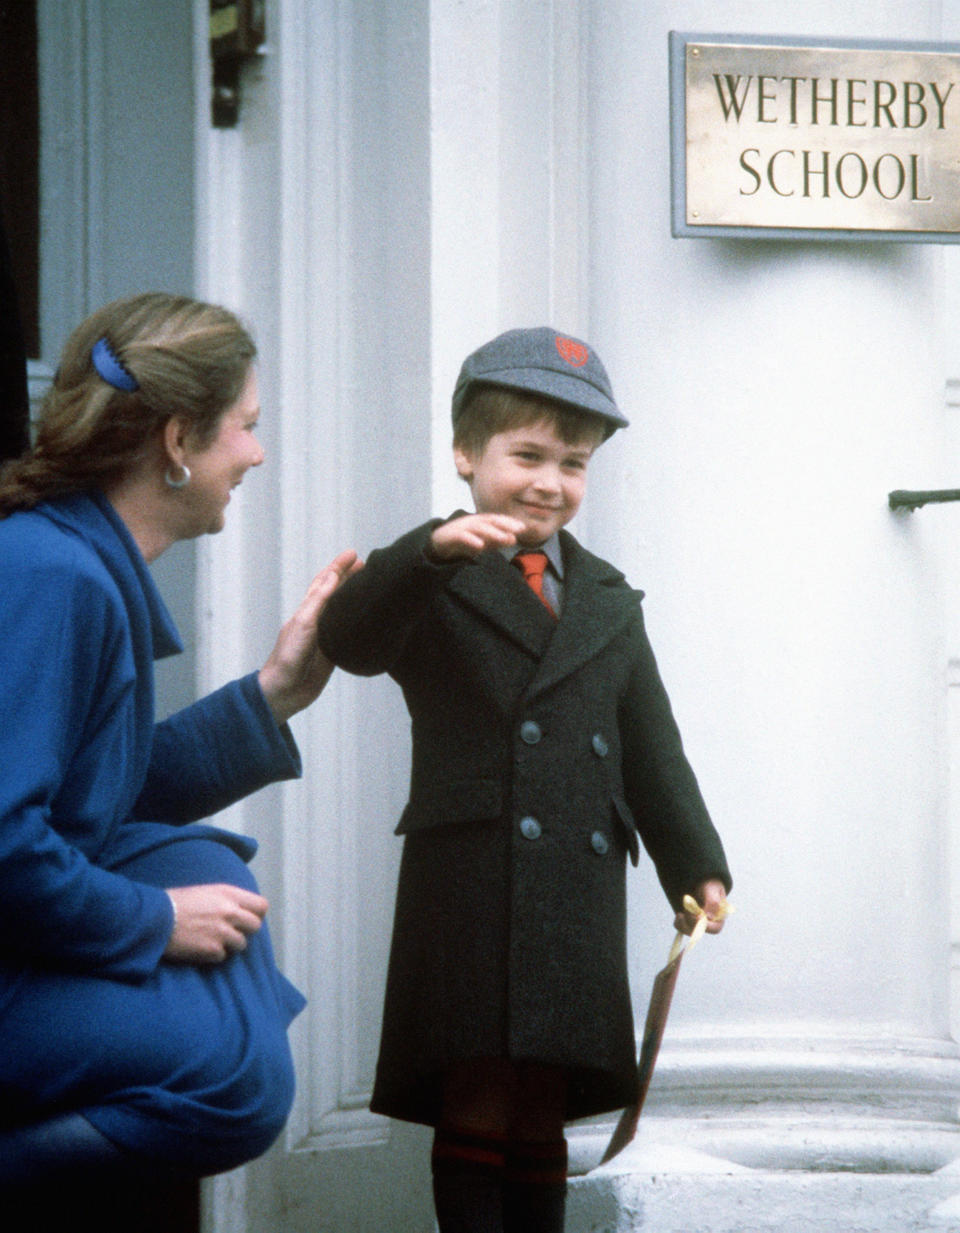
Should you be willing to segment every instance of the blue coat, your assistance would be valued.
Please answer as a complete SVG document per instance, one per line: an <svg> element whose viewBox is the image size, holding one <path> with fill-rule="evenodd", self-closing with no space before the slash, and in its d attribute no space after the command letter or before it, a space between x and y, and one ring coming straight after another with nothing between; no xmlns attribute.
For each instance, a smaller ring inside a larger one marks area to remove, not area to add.
<svg viewBox="0 0 960 1233"><path fill-rule="evenodd" d="M59 1109L79 1109L119 1145L211 1173L261 1152L281 1129L294 1085L285 1029L304 1001L276 969L265 929L246 951L213 968L171 964L162 959L173 926L172 905L163 887L216 881L256 887L245 865L256 848L251 840L195 822L271 781L300 775L300 760L288 732L276 726L254 675L241 679L155 726L152 661L183 648L134 540L107 500L94 493L57 500L0 520L0 932L0 1122L33 1120Z"/></svg>

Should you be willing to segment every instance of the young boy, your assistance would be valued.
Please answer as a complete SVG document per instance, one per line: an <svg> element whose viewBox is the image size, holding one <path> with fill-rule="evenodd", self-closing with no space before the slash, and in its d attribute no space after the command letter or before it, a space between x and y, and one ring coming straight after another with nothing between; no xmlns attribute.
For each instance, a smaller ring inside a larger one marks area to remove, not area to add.
<svg viewBox="0 0 960 1233"><path fill-rule="evenodd" d="M640 599L618 570L584 550L564 528L580 507L593 450L627 421L616 406L604 366L590 347L548 328L509 330L466 358L453 397L454 463L471 490L476 512L432 520L379 551L331 597L320 624L320 645L332 661L357 674L389 672L402 687L413 725L411 795L396 832L405 835L373 1110L434 1126L434 1190L440 1233L560 1233L566 1184L565 1121L627 1106L636 1099L635 1027L627 979L625 869L644 843L683 928L682 895L690 892L703 904L715 933L730 880L722 847L691 771L645 634Z"/></svg>

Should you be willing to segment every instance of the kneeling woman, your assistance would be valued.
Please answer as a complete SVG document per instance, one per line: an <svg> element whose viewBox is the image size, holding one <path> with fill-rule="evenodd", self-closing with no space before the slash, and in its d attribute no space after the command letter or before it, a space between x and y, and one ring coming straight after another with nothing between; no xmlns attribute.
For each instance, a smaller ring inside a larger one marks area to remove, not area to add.
<svg viewBox="0 0 960 1233"><path fill-rule="evenodd" d="M241 323L226 310L180 297L150 294L115 302L92 316L70 336L31 451L0 471L0 1075L0 1185L69 1171L182 1168L197 1176L231 1168L262 1153L279 1133L289 1112L294 1080L286 1029L304 1000L276 968L264 919L267 906L246 866L256 845L199 820L268 783L300 774L300 761L285 720L318 697L332 669L316 647L315 624L326 598L357 561L345 552L317 577L263 667L155 726L152 661L182 648L146 566L173 542L221 530L231 491L264 456L255 432L259 409L253 343Z"/></svg>

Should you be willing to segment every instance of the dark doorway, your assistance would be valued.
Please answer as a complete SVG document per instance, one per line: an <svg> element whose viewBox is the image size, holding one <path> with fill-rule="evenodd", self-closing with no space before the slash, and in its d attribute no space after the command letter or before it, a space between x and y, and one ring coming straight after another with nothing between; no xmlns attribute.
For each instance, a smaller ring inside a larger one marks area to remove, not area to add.
<svg viewBox="0 0 960 1233"><path fill-rule="evenodd" d="M40 354L39 319L39 113L36 0L0 0L0 203L9 249L25 346L29 357L38 358Z"/></svg>

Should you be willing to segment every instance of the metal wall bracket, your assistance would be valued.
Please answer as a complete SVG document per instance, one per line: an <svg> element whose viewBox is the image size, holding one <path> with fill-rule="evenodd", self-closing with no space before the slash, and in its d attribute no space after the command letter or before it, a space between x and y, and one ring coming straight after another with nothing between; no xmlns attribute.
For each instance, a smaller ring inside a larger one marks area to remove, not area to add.
<svg viewBox="0 0 960 1233"><path fill-rule="evenodd" d="M238 123L241 93L241 70L244 63L261 53L265 37L265 0L210 0L209 37L212 72L211 120L214 126L222 128L234 127Z"/></svg>
<svg viewBox="0 0 960 1233"><path fill-rule="evenodd" d="M891 509L905 508L910 512L929 503L944 503L956 501L960 501L960 489L923 491L895 490L889 493L888 500Z"/></svg>

